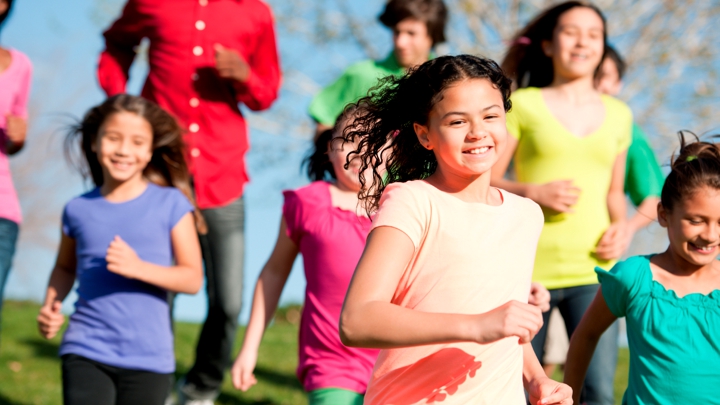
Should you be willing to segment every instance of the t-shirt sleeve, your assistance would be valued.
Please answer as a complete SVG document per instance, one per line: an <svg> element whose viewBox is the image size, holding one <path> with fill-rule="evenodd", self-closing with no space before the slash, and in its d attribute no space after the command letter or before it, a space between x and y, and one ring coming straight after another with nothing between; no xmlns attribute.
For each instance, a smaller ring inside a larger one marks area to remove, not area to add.
<svg viewBox="0 0 720 405"><path fill-rule="evenodd" d="M395 228L406 234L410 238L416 250L420 246L425 235L427 227L429 212L428 199L418 193L413 192L409 185L402 183L396 183L386 186L379 203L379 209L372 221L372 225L371 230L379 227L386 226Z"/></svg>
<svg viewBox="0 0 720 405"><path fill-rule="evenodd" d="M661 170L654 153L642 131L636 124L633 124L633 139L628 151L625 188L628 195L635 206L639 206L645 199L652 196L656 197L660 196L664 181L664 177Z"/></svg>
<svg viewBox="0 0 720 405"><path fill-rule="evenodd" d="M171 229L174 228L183 216L189 212L193 212L194 208L186 196L176 189L173 189L173 197L170 209L170 221Z"/></svg>
<svg viewBox="0 0 720 405"><path fill-rule="evenodd" d="M304 217L307 213L303 206L302 201L296 190L288 190L283 191L284 201L282 212L286 225L286 231L287 235L298 247L304 231L303 224L306 222Z"/></svg>
<svg viewBox="0 0 720 405"><path fill-rule="evenodd" d="M63 208L62 219L62 232L67 236L74 239L76 238L75 233L75 229L71 214L70 213L70 204L68 204Z"/></svg>
<svg viewBox="0 0 720 405"><path fill-rule="evenodd" d="M358 100L365 95L369 88L362 88L362 85L357 66L351 66L334 82L320 91L313 99L309 108L309 115L317 122L324 125L332 126L347 104Z"/></svg>
<svg viewBox="0 0 720 405"><path fill-rule="evenodd" d="M640 257L633 257L624 261L618 262L609 272L597 266L595 270L602 289L602 293L608 307L613 314L617 317L624 317L627 312L628 304L637 291L642 273L647 265L647 259Z"/></svg>

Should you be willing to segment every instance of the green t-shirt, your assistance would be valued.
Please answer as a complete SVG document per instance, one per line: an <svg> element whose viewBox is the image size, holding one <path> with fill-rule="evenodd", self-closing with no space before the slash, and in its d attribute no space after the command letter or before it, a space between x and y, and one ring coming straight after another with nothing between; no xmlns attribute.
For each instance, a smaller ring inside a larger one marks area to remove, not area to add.
<svg viewBox="0 0 720 405"><path fill-rule="evenodd" d="M610 267L614 263L598 259L593 253L599 240L610 224L607 202L607 194L610 186L614 164L618 156L627 150L631 142L632 114L628 106L611 96L601 96L605 110L605 119L598 129L584 137L579 137L569 132L552 113L547 106L539 88L530 87L515 91L512 95L512 109L507 115L508 133L519 141L514 157L514 165L517 181L524 183L541 184L561 180L571 180L581 191L572 213L557 213L544 209L545 222L537 248L533 279L549 289L595 284L597 280L593 270L595 266Z"/></svg>
<svg viewBox="0 0 720 405"><path fill-rule="evenodd" d="M622 405L720 404L718 370L720 356L720 289L706 295L696 293L687 295L681 298L653 279L650 264L650 256L635 256L616 264L610 272L597 268L596 273L601 285L602 294L611 312L617 317L626 317L630 359L628 386L622 401Z"/></svg>
<svg viewBox="0 0 720 405"><path fill-rule="evenodd" d="M627 154L625 185L625 191L635 206L639 206L647 197L660 197L664 180L664 176L646 137L642 130L638 125L633 123L632 142Z"/></svg>
<svg viewBox="0 0 720 405"><path fill-rule="evenodd" d="M309 114L318 123L329 126L333 126L336 120L347 104L355 102L367 95L368 91L377 84L378 79L391 75L398 76L405 73L405 69L398 64L392 51L383 61L368 60L355 63L346 69L340 78L317 94L312 101L309 108Z"/></svg>

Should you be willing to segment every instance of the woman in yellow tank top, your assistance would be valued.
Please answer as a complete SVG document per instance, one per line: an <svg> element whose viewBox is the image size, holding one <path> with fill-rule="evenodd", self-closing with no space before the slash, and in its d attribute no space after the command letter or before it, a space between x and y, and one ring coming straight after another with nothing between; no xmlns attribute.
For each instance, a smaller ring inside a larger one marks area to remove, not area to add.
<svg viewBox="0 0 720 405"><path fill-rule="evenodd" d="M559 307L570 336L598 290L595 265L608 269L627 247L629 240L625 222L626 210L623 188L626 151L631 141L632 115L625 103L595 91L593 79L604 53L606 42L605 20L600 10L588 3L573 1L557 5L543 12L517 35L503 62L503 68L519 88L512 96L512 110L507 114L508 142L500 160L493 166L493 185L532 199L542 206L545 222L538 246L533 278L551 291L551 307ZM600 341L586 378L584 400L588 404L613 404L613 384L617 353L617 326L609 329ZM535 352L542 360L546 331L545 325L532 342ZM514 168L514 181L503 178L512 160ZM547 324L550 311L544 316Z"/></svg>

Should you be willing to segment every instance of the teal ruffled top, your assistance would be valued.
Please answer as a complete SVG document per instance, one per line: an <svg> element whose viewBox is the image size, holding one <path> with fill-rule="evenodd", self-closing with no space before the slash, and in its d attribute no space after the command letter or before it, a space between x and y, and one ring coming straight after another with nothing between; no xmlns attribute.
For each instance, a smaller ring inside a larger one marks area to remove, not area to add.
<svg viewBox="0 0 720 405"><path fill-rule="evenodd" d="M616 264L609 273L599 267L595 270L601 284L603 297L612 313L618 317L626 317L630 357L629 382L622 403L630 405L639 404L663 405L668 404L720 404L720 289L706 295L695 293L681 297L653 279L650 267L650 256L636 256Z"/></svg>

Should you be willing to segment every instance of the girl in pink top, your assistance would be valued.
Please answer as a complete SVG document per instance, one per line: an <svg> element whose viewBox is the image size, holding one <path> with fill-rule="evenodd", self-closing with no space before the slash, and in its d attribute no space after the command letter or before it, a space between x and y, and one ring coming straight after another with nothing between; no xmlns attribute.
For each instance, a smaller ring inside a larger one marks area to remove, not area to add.
<svg viewBox="0 0 720 405"><path fill-rule="evenodd" d="M541 309L528 303L535 249L543 223L542 211L535 202L490 186L490 170L506 144L505 114L510 108L510 82L494 61L473 56L443 56L427 62L399 78L389 78L361 102L352 128L347 131L346 141L359 141L359 148L349 156L361 156L361 173L372 169L371 181L361 174L362 194L368 212L377 211L365 248L350 285L341 315L340 330L342 342L349 346L381 348L365 397L365 404L488 404L521 405L525 403L524 387L532 404L572 404L570 387L547 378L529 343L542 325ZM383 162L387 168L386 176L380 169Z"/></svg>
<svg viewBox="0 0 720 405"><path fill-rule="evenodd" d="M352 111L346 111L338 120L334 130L323 133L316 141L314 154L308 158L308 174L315 182L297 190L284 192L285 200L280 230L274 251L260 274L255 290L250 319L241 350L232 368L232 379L235 387L244 391L256 383L253 374L261 338L276 309L280 295L298 253L302 254L307 285L299 335L299 362L297 374L313 405L326 404L343 405L360 404L377 354L376 350L344 347L339 338L338 325L342 303L355 266L362 252L367 234L370 228L370 220L358 212L359 172L360 163L357 159L346 164L347 153L357 146L344 144L341 137L347 121L351 119ZM325 181L329 174L332 180Z"/></svg>
<svg viewBox="0 0 720 405"><path fill-rule="evenodd" d="M30 61L26 56L17 50L0 47L0 315L1 313L4 288L10 269L15 249L21 218L20 206L12 180L8 156L18 152L23 147L26 135L27 105L30 87L32 68ZM0 27L1 29L10 11L12 0L0 0Z"/></svg>

